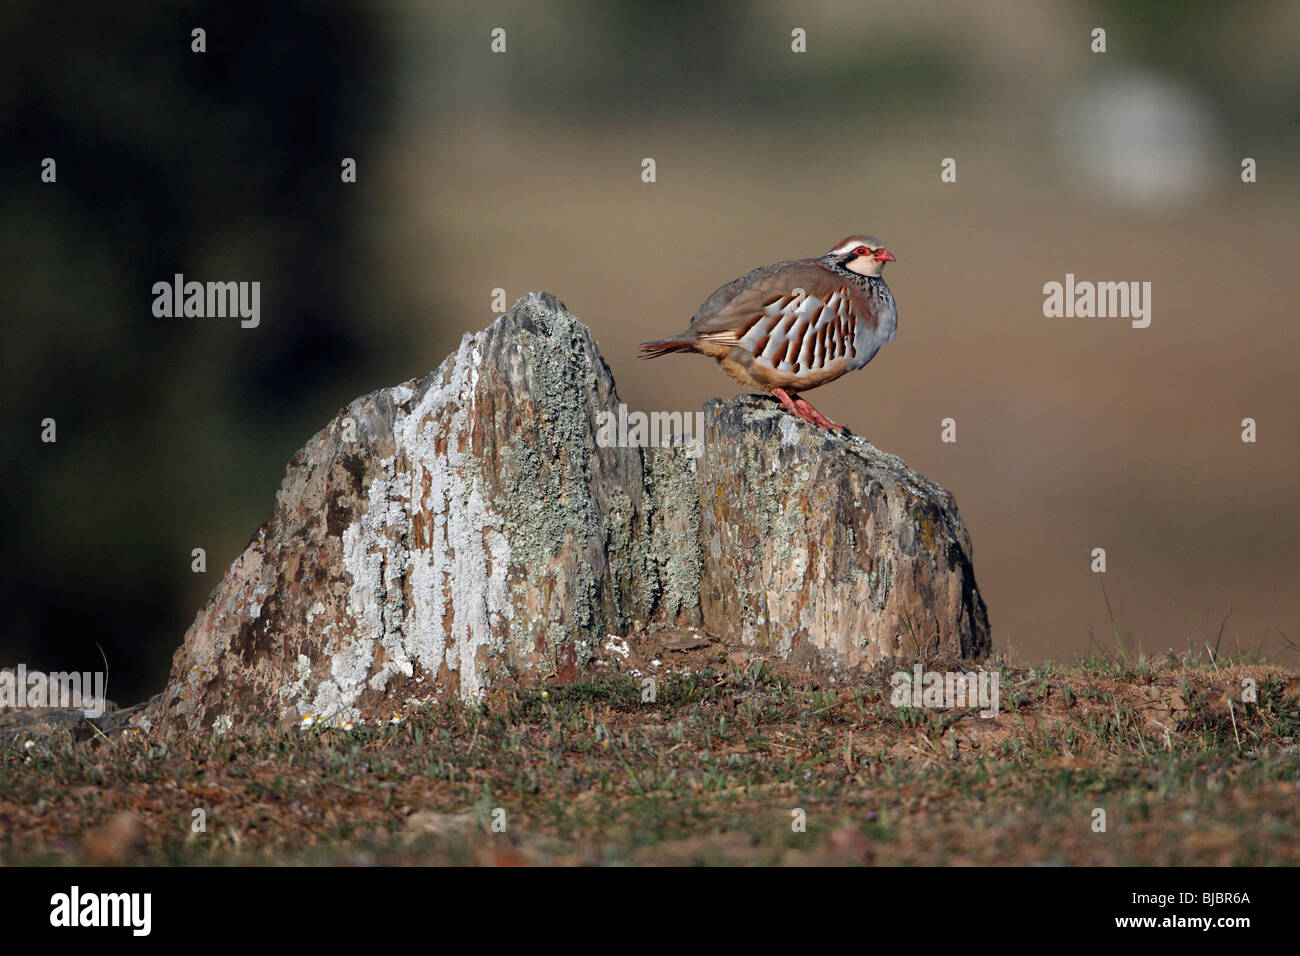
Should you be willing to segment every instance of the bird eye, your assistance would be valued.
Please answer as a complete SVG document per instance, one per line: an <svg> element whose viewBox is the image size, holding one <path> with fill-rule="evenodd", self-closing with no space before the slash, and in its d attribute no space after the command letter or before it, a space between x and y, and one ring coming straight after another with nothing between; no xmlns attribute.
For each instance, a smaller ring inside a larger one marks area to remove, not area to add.
<svg viewBox="0 0 1300 956"><path fill-rule="evenodd" d="M854 254L859 256L863 256L868 254L868 249L863 246L859 246L854 250Z"/></svg>

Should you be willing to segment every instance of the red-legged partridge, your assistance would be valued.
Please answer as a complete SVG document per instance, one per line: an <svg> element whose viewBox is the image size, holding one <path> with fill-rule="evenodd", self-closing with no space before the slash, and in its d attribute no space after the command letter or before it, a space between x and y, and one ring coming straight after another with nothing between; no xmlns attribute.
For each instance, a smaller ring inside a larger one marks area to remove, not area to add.
<svg viewBox="0 0 1300 956"><path fill-rule="evenodd" d="M789 261L760 267L718 289L705 300L686 331L670 338L645 343L640 347L646 359L673 352L696 352L713 357L737 382L773 394L788 411L825 429L840 429L797 394L830 382L869 363L881 346L894 340L897 321L894 299L881 274L885 263L895 260L878 239L868 236L849 236L820 258Z"/></svg>

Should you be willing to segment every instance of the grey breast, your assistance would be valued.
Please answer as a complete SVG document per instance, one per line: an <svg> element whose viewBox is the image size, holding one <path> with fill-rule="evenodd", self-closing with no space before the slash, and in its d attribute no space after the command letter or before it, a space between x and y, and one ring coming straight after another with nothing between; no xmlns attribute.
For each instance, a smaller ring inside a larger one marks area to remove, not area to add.
<svg viewBox="0 0 1300 956"><path fill-rule="evenodd" d="M883 279L867 276L865 284L871 312L877 318L873 329L867 321L859 321L855 327L853 356L849 363L849 370L860 368L868 363L882 346L893 341L896 335L897 313L893 296Z"/></svg>

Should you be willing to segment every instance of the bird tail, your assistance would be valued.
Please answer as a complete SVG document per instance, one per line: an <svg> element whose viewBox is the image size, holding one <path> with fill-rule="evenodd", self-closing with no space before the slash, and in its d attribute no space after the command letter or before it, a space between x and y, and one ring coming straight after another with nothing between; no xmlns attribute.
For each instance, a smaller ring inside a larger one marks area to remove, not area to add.
<svg viewBox="0 0 1300 956"><path fill-rule="evenodd" d="M648 359L675 352L687 352L694 351L694 342L679 336L661 340L646 342L640 345L641 358Z"/></svg>

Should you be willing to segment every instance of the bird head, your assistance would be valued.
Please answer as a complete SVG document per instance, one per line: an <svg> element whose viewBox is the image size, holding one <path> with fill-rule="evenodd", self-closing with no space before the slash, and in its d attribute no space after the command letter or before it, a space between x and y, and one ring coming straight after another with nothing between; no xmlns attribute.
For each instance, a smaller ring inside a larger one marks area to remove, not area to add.
<svg viewBox="0 0 1300 956"><path fill-rule="evenodd" d="M895 257L885 249L882 242L874 237L868 236L856 235L847 237L828 252L824 258L840 268L864 276L879 277L886 262L895 261Z"/></svg>

